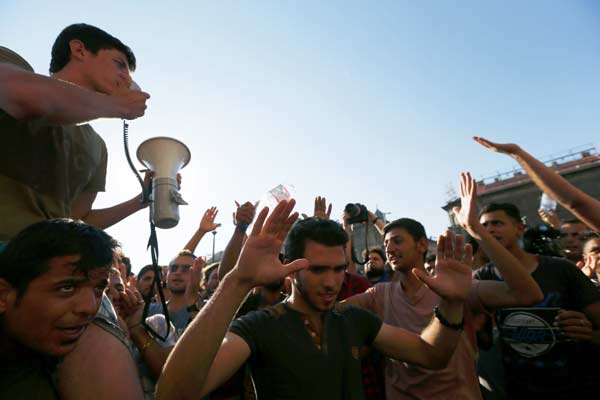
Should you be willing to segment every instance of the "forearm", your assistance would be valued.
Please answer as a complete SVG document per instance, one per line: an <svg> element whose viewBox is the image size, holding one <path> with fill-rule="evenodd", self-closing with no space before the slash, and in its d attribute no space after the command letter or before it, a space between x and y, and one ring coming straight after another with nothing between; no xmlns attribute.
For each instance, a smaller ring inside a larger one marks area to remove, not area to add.
<svg viewBox="0 0 600 400"><path fill-rule="evenodd" d="M541 302L544 296L540 288L531 275L515 256L507 250L504 246L482 227L472 234L478 241L483 250L500 272L512 296L517 304L529 305ZM495 306L489 304L485 306Z"/></svg>
<svg viewBox="0 0 600 400"><path fill-rule="evenodd" d="M157 400L182 399L196 399L202 389L212 363L219 349L231 321L239 306L251 288L250 286L239 283L232 274L228 274L220 284L208 303L188 327L169 356L157 385L156 396Z"/></svg>
<svg viewBox="0 0 600 400"><path fill-rule="evenodd" d="M421 339L429 345L427 348L428 352L427 358L429 359L429 368L436 369L446 367L455 350L459 339L463 330L457 330L446 327L434 316L431 322L428 326L421 334ZM462 302L458 303L449 303L442 299L439 304L438 308L442 316L449 322L453 324L460 324L463 320L463 315L464 305Z"/></svg>
<svg viewBox="0 0 600 400"><path fill-rule="evenodd" d="M193 253L194 253L195 250L197 246L203 237L205 236L206 232L200 229L198 229L183 248L188 250Z"/></svg>
<svg viewBox="0 0 600 400"><path fill-rule="evenodd" d="M159 378L163 367L170 352L170 348L163 348L154 340L142 325L139 325L130 330L131 339L139 351L145 364L148 368L153 378L157 379Z"/></svg>
<svg viewBox="0 0 600 400"><path fill-rule="evenodd" d="M356 264L353 259L352 254L352 233L349 226L345 225L344 224L344 229L349 239L346 243L345 247L345 251L347 264L347 269L346 267L347 272L357 274L358 272Z"/></svg>
<svg viewBox="0 0 600 400"><path fill-rule="evenodd" d="M116 117L120 116L121 111L112 97L100 94L60 80L32 73L2 64L0 68L0 85L2 89L0 96L0 107L16 119L22 119L43 118L51 124L62 125L85 122L102 117Z"/></svg>
<svg viewBox="0 0 600 400"><path fill-rule="evenodd" d="M577 188L560 175L525 151L521 150L511 155L524 169L533 181L542 191L546 193L588 225L596 230L600 230L600 202Z"/></svg>
<svg viewBox="0 0 600 400"><path fill-rule="evenodd" d="M236 227L234 233L232 237L228 243L223 253L222 258L220 264L218 268L218 273L219 279L223 279L223 278L236 264L242 249L244 241L245 232L240 229Z"/></svg>
<svg viewBox="0 0 600 400"><path fill-rule="evenodd" d="M139 195L134 198L109 208L101 209L95 209L91 210L85 215L78 218L89 224L97 227L101 229L105 229L119 222L130 215L146 207L140 202L140 197Z"/></svg>

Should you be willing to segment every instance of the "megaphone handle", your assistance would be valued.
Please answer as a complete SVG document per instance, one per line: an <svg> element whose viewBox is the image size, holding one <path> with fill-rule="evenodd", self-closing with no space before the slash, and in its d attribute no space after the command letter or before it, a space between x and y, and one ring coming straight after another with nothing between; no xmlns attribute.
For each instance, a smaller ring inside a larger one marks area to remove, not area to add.
<svg viewBox="0 0 600 400"><path fill-rule="evenodd" d="M125 155L127 160L130 167L137 179L142 189L142 203L144 204L148 202L149 198L150 188L145 186L143 180L136 169L130 156L129 148L128 143L128 128L129 126L126 120L123 120L123 140Z"/></svg>

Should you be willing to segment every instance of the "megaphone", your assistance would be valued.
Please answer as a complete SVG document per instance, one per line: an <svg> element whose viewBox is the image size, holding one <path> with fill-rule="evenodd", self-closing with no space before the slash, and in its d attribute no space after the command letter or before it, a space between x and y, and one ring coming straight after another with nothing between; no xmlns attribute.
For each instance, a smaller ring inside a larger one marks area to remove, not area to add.
<svg viewBox="0 0 600 400"><path fill-rule="evenodd" d="M149 169L155 172L152 184L152 191L150 196L151 206L151 218L157 228L168 229L177 225L179 221L179 205L187 205L179 193L177 179L178 171L189 163L191 154L187 146L178 140L167 137L155 137L146 140L140 144L136 152L138 160Z"/></svg>

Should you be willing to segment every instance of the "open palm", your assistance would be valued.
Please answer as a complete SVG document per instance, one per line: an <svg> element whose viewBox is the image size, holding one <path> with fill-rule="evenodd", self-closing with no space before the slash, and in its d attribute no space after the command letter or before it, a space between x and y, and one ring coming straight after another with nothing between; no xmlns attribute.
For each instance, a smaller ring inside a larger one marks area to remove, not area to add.
<svg viewBox="0 0 600 400"><path fill-rule="evenodd" d="M454 234L450 231L446 231L446 235L441 235L438 240L438 244L434 276L430 276L425 272L414 268L413 272L423 283L442 298L451 302L463 301L468 297L471 286L472 279L470 266L472 262L472 248L468 243L463 249L463 239L462 235L458 235L453 239Z"/></svg>
<svg viewBox="0 0 600 400"><path fill-rule="evenodd" d="M472 236L476 237L476 228L479 228L480 223L479 222L478 212L476 203L477 189L477 182L471 177L470 173L461 173L460 191L461 205L460 207L453 207L453 213L455 214L458 224Z"/></svg>
<svg viewBox="0 0 600 400"><path fill-rule="evenodd" d="M279 251L288 232L298 217L297 213L290 214L295 204L294 200L286 201L280 201L267 220L268 208L264 208L258 216L251 234L245 244L240 256L238 264L234 270L240 280L254 286L265 285L282 279L292 273L308 266L308 260L300 259L286 265L282 264L279 259Z"/></svg>

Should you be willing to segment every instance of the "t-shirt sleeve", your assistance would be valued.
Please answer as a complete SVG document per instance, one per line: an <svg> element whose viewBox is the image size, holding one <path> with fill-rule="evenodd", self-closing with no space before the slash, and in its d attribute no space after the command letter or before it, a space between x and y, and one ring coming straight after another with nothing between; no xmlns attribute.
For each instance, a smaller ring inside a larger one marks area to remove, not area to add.
<svg viewBox="0 0 600 400"><path fill-rule="evenodd" d="M362 341L366 345L371 345L380 331L382 324L382 320L369 310L355 307L351 307L349 311L351 313L354 325L357 330Z"/></svg>
<svg viewBox="0 0 600 400"><path fill-rule="evenodd" d="M268 317L267 311L261 310L253 311L233 321L229 327L229 331L241 337L248 345L253 355L254 354L258 353L261 347L262 339L266 338L265 337L268 329L267 325Z"/></svg>
<svg viewBox="0 0 600 400"><path fill-rule="evenodd" d="M106 145L103 140L101 142L101 153L99 162L95 172L88 183L83 190L86 192L101 192L105 191L106 181L107 167L108 157Z"/></svg>
<svg viewBox="0 0 600 400"><path fill-rule="evenodd" d="M373 312L377 312L375 303L376 291L377 284L375 287L372 287L362 293L354 295L345 300L350 305L367 309Z"/></svg>

